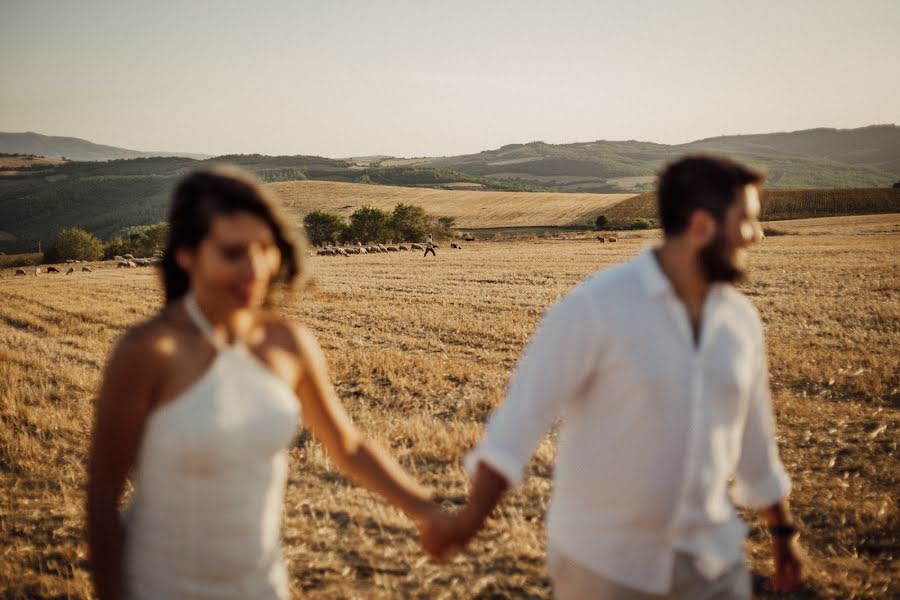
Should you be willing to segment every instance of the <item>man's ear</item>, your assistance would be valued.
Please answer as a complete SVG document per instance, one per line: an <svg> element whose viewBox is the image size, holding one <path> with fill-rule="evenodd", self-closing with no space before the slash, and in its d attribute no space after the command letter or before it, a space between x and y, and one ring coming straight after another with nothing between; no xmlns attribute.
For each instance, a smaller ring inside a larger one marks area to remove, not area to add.
<svg viewBox="0 0 900 600"><path fill-rule="evenodd" d="M192 273L194 261L194 253L186 248L182 247L175 251L175 262L181 269L190 275Z"/></svg>
<svg viewBox="0 0 900 600"><path fill-rule="evenodd" d="M718 230L718 224L712 214L706 210L702 209L697 209L691 214L686 232L690 240L698 247L706 247L715 237Z"/></svg>

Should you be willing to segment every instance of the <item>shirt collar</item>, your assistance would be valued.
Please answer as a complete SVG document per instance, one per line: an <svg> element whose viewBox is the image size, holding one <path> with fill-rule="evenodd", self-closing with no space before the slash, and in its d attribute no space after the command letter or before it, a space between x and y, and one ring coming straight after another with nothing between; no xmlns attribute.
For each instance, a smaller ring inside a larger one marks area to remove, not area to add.
<svg viewBox="0 0 900 600"><path fill-rule="evenodd" d="M662 271L654 252L655 247L647 247L642 250L638 256L636 262L638 268L639 276L647 294L652 297L658 297L673 292L671 283L666 275Z"/></svg>
<svg viewBox="0 0 900 600"><path fill-rule="evenodd" d="M655 251L659 247L646 247L640 251L636 259L640 278L645 290L649 296L655 298L670 294L675 295L671 282L660 267ZM732 284L722 282L715 282L709 288L708 293L710 297L719 295Z"/></svg>

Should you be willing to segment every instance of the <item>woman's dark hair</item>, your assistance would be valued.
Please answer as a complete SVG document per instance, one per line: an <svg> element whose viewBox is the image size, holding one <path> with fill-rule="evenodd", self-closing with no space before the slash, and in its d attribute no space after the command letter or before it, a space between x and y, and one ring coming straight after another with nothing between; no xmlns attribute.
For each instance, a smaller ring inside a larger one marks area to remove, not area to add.
<svg viewBox="0 0 900 600"><path fill-rule="evenodd" d="M685 230L694 211L701 208L707 211L720 223L728 208L738 197L738 192L749 184L760 185L766 178L762 172L725 157L709 154L692 154L667 165L659 177L658 188L658 210L662 228L666 235L677 235Z"/></svg>
<svg viewBox="0 0 900 600"><path fill-rule="evenodd" d="M256 180L248 174L235 168L216 167L194 171L183 178L175 188L168 218L169 235L161 266L166 305L170 304L187 293L190 286L189 275L176 263L176 252L182 248L195 249L209 233L213 219L217 215L232 215L238 213L248 213L263 219L270 227L281 256L280 269L273 281L285 284L289 288L294 287L302 273L303 238L295 235L282 215L278 201Z"/></svg>

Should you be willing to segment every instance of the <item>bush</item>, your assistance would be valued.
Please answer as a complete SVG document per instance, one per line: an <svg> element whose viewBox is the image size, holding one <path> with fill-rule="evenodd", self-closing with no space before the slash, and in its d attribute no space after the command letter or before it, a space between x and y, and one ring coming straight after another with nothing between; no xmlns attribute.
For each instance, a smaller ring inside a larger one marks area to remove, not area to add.
<svg viewBox="0 0 900 600"><path fill-rule="evenodd" d="M328 244L335 244L342 236L347 227L342 216L338 214L325 211L313 211L304 216L303 221L304 228L308 239L310 243L316 246Z"/></svg>
<svg viewBox="0 0 900 600"><path fill-rule="evenodd" d="M391 215L391 221L390 226L396 239L403 241L414 241L423 240L427 233L429 217L423 207L404 204L397 205Z"/></svg>
<svg viewBox="0 0 900 600"><path fill-rule="evenodd" d="M363 243L378 242L387 238L391 230L391 214L376 208L368 206L363 206L355 211L350 217L349 226L343 231L342 239L349 242L358 241Z"/></svg>
<svg viewBox="0 0 900 600"><path fill-rule="evenodd" d="M600 230L604 229L608 227L610 223L609 218L605 215L598 215L595 221L595 229Z"/></svg>
<svg viewBox="0 0 900 600"><path fill-rule="evenodd" d="M648 219L636 219L631 222L630 229L635 230L644 230L651 229L655 226L652 221Z"/></svg>
<svg viewBox="0 0 900 600"><path fill-rule="evenodd" d="M131 246L127 244L123 238L117 236L104 244L103 251L103 258L107 260L112 259L116 256L122 256L129 253L133 254Z"/></svg>
<svg viewBox="0 0 900 600"><path fill-rule="evenodd" d="M44 263L51 263L61 262L67 260L83 260L90 261L99 260L103 255L103 245L100 240L85 230L78 228L63 229L58 233L56 242L44 251Z"/></svg>

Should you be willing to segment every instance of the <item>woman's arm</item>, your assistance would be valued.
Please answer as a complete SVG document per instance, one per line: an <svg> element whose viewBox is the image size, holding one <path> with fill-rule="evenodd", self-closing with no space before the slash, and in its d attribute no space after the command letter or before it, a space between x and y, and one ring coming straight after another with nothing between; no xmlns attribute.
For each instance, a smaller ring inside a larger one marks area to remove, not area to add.
<svg viewBox="0 0 900 600"><path fill-rule="evenodd" d="M302 364L296 391L300 399L303 419L323 445L340 470L368 489L382 495L387 501L401 509L412 519L420 521L428 517L436 508L430 499L430 492L415 481L396 461L391 455L370 441L365 439L353 424L340 401L330 381L324 356L313 335L303 327L295 327L295 337Z"/></svg>
<svg viewBox="0 0 900 600"><path fill-rule="evenodd" d="M87 529L92 575L97 596L102 600L122 598L124 533L118 511L118 505L128 473L134 463L150 404L155 367L146 342L141 334L129 333L120 341L107 366L96 405L94 427L88 465L87 504Z"/></svg>

